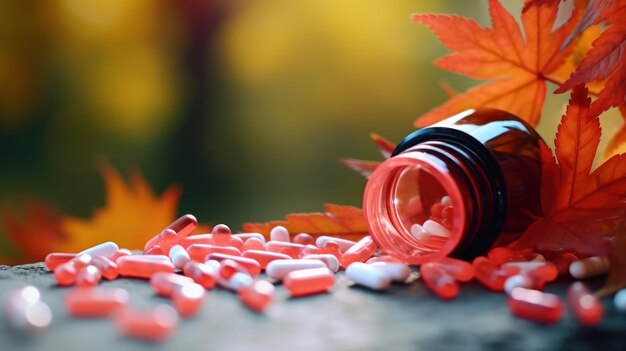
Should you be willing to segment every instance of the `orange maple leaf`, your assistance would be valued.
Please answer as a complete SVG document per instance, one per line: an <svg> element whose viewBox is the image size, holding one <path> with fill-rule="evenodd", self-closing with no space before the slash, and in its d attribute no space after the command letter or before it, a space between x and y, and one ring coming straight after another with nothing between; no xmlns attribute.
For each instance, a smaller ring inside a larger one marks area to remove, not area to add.
<svg viewBox="0 0 626 351"><path fill-rule="evenodd" d="M585 88L577 86L573 91L567 110L561 121L555 141L557 164L550 150L543 144L542 149L542 191L541 202L544 216L537 219L525 232L516 244L518 248L533 247L540 251L571 250L587 255L608 254L616 234L623 235L624 218L626 208L626 154L614 156L595 170L591 170L601 135L599 120L590 110L591 101Z"/></svg>
<svg viewBox="0 0 626 351"><path fill-rule="evenodd" d="M264 223L244 223L242 227L245 232L256 232L261 233L268 237L272 228L279 225L287 228L291 234L302 233L307 233L314 236L329 235L352 240L358 240L368 234L368 228L362 210L356 207L331 204L324 204L325 212L311 213L293 213L285 216L285 221L272 221Z"/></svg>
<svg viewBox="0 0 626 351"><path fill-rule="evenodd" d="M479 79L498 79L470 89L464 93L455 95L441 106L434 109L415 121L415 126L420 127L427 126L467 109L485 107L501 109L512 113L534 125L538 124L546 93L546 76L560 67L572 50L572 45L561 47L583 13L582 1L577 1L575 10L569 20L560 28L553 30L558 10L559 0L526 0L521 17L525 37L511 14L496 0L489 0L489 10L492 21L493 28L482 28L473 20L457 16L425 14L416 14L412 16L413 20L427 26L452 53L433 62L438 67Z"/></svg>
<svg viewBox="0 0 626 351"><path fill-rule="evenodd" d="M343 165L359 173L367 178L370 176L380 163L381 162L376 161L372 161L362 160L350 158L344 158L339 160ZM370 133L370 139L376 143L380 152L385 159L389 158L395 149L396 148L396 144L381 136L375 133Z"/></svg>

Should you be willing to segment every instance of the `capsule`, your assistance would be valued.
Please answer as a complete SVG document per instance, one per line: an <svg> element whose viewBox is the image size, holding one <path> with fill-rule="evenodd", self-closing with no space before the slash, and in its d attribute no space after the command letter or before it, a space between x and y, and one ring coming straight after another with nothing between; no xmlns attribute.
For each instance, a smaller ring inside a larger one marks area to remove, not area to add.
<svg viewBox="0 0 626 351"><path fill-rule="evenodd" d="M323 268L317 268L294 271L287 274L283 281L283 286L285 287L292 297L296 297L320 293L327 292L334 284L335 279L332 271L325 267Z"/></svg>
<svg viewBox="0 0 626 351"><path fill-rule="evenodd" d="M83 268L77 273L76 280L76 286L83 288L88 288L96 286L100 282L101 278L101 274L97 267L93 265L88 266Z"/></svg>
<svg viewBox="0 0 626 351"><path fill-rule="evenodd" d="M50 271L54 271L56 267L67 262L71 260L77 256L77 254L71 253L49 253L45 258L44 262L46 266Z"/></svg>
<svg viewBox="0 0 626 351"><path fill-rule="evenodd" d="M475 270L475 277L485 286L492 290L500 292L504 290L504 282L511 276L519 273L519 268L515 267L499 267L484 257L478 257L472 262Z"/></svg>
<svg viewBox="0 0 626 351"><path fill-rule="evenodd" d="M171 249L169 255L169 257L175 268L182 269L185 264L190 261L190 256L188 253L182 246L178 245L174 245Z"/></svg>
<svg viewBox="0 0 626 351"><path fill-rule="evenodd" d="M164 254L169 255L171 248L179 242L179 238L175 231L171 229L164 229L158 236L158 241L157 243L160 247Z"/></svg>
<svg viewBox="0 0 626 351"><path fill-rule="evenodd" d="M367 263L374 268L380 270L393 281L398 282L405 282L409 278L411 271L408 265L398 262L390 262L378 261L380 262Z"/></svg>
<svg viewBox="0 0 626 351"><path fill-rule="evenodd" d="M259 264L262 269L265 269L269 263L275 260L284 259L292 259L292 257L286 254L274 252L267 251L253 250L247 250L242 253L242 257L255 260Z"/></svg>
<svg viewBox="0 0 626 351"><path fill-rule="evenodd" d="M528 262L512 262L506 263L502 266L505 270L509 267L515 267L519 268L520 272L527 276L534 281L535 288L540 289L543 287L546 282L550 282L555 280L558 276L559 272L557 267L553 264L549 262L541 261L530 261Z"/></svg>
<svg viewBox="0 0 626 351"><path fill-rule="evenodd" d="M448 229L444 226L437 222L432 220L426 220L423 224L422 226L425 232L431 234L431 235L440 237L445 238L449 238L451 234L450 230Z"/></svg>
<svg viewBox="0 0 626 351"><path fill-rule="evenodd" d="M270 240L273 241L286 242L290 242L290 234L288 230L285 227L281 226L276 226L270 230Z"/></svg>
<svg viewBox="0 0 626 351"><path fill-rule="evenodd" d="M538 287L536 283L529 275L525 274L516 274L506 279L504 285L504 291L509 295L515 288L520 287L530 289L537 289Z"/></svg>
<svg viewBox="0 0 626 351"><path fill-rule="evenodd" d="M231 236L230 241L228 246L231 247L233 247L239 250L239 251L243 251L244 249L244 244L243 240L237 237L233 236Z"/></svg>
<svg viewBox="0 0 626 351"><path fill-rule="evenodd" d="M540 291L518 287L514 289L509 295L507 299L508 307L515 316L535 321L540 323L551 324L557 323L562 317L564 312L564 308L562 303L558 296L549 293L545 293Z"/></svg>
<svg viewBox="0 0 626 351"><path fill-rule="evenodd" d="M363 238L354 245L344 252L341 259L341 264L344 268L348 268L351 263L358 262L364 262L368 259L373 255L377 248L376 244L370 236L366 236Z"/></svg>
<svg viewBox="0 0 626 351"><path fill-rule="evenodd" d="M330 254L336 257L339 262L341 262L342 256L343 255L337 242L333 240L326 240L322 245L321 249L323 254Z"/></svg>
<svg viewBox="0 0 626 351"><path fill-rule="evenodd" d="M92 247L82 251L77 254L79 255L84 254L88 254L92 256L104 256L108 258L116 252L119 248L117 244L113 242L109 241L110 242L105 242Z"/></svg>
<svg viewBox="0 0 626 351"><path fill-rule="evenodd" d="M154 274L158 272L166 272L173 273L175 269L174 265L168 260L152 259L143 257L139 255L120 257L117 262L118 266L118 270L121 275L126 276L140 278L149 278Z"/></svg>
<svg viewBox="0 0 626 351"><path fill-rule="evenodd" d="M190 258L195 261L202 262L206 259L206 257L213 253L219 253L236 256L241 256L241 251L233 247L225 246L219 246L208 244L193 244L187 248L187 252Z"/></svg>
<svg viewBox="0 0 626 351"><path fill-rule="evenodd" d="M243 304L255 312L262 313L273 300L274 293L275 289L273 285L268 282L259 279L252 284L244 286L238 291L238 295Z"/></svg>
<svg viewBox="0 0 626 351"><path fill-rule="evenodd" d="M378 256L373 256L365 262L369 264L374 263L384 262L395 263L402 263L404 262L395 257L388 255L382 255Z"/></svg>
<svg viewBox="0 0 626 351"><path fill-rule="evenodd" d="M610 264L608 258L603 256L595 256L578 260L571 263L569 267L569 271L572 277L579 279L584 279L608 274Z"/></svg>
<svg viewBox="0 0 626 351"><path fill-rule="evenodd" d="M254 283L254 279L249 275L241 272L237 272L232 276L228 279L224 279L218 276L217 282L221 287L238 293L241 289Z"/></svg>
<svg viewBox="0 0 626 351"><path fill-rule="evenodd" d="M126 308L115 314L114 320L117 327L123 334L129 337L152 341L161 341L170 336L177 326L178 318L176 311L171 307L165 304L161 304L150 310L146 311L137 311Z"/></svg>
<svg viewBox="0 0 626 351"><path fill-rule="evenodd" d="M230 259L236 262L245 268L252 277L259 275L261 270L261 266L257 260L250 258L224 254L218 253L211 253L207 258L207 260L214 260L221 261L226 259ZM250 251L246 252L249 253Z"/></svg>
<svg viewBox="0 0 626 351"><path fill-rule="evenodd" d="M74 289L69 291L66 295L64 301L65 306L70 315L77 317L102 317L107 316L128 305L130 296L127 290L120 288L110 288L98 287L91 289Z"/></svg>
<svg viewBox="0 0 626 351"><path fill-rule="evenodd" d="M391 278L383 270L362 262L353 262L346 270L346 276L359 285L375 290L384 290L389 288L391 283Z"/></svg>
<svg viewBox="0 0 626 351"><path fill-rule="evenodd" d="M239 272L248 273L246 269L234 261L229 259L226 259L220 262L220 267L218 271L218 276L224 279L230 279L235 273Z"/></svg>
<svg viewBox="0 0 626 351"><path fill-rule="evenodd" d="M556 266L560 275L569 275L569 270L570 264L579 259L576 255L570 252L545 252L546 259L552 263Z"/></svg>
<svg viewBox="0 0 626 351"><path fill-rule="evenodd" d="M212 230L213 240L213 244L219 246L229 246L231 237L231 230L227 225L223 224L219 224L214 226Z"/></svg>
<svg viewBox="0 0 626 351"><path fill-rule="evenodd" d="M258 250L262 251L265 250L265 242L260 240L256 237L251 237L244 242L244 251L251 250Z"/></svg>
<svg viewBox="0 0 626 351"><path fill-rule="evenodd" d="M308 255L317 254L323 254L323 253L322 249L314 245L305 245L300 252L300 254L299 258L301 258Z"/></svg>
<svg viewBox="0 0 626 351"><path fill-rule="evenodd" d="M94 256L91 263L99 270L103 278L109 280L113 280L117 278L119 274L117 264L111 260L103 256Z"/></svg>
<svg viewBox="0 0 626 351"><path fill-rule="evenodd" d="M280 253L285 254L295 259L299 257L301 252L304 247L304 245L289 242L277 241L270 241L265 244L265 248L267 251Z"/></svg>
<svg viewBox="0 0 626 351"><path fill-rule="evenodd" d="M621 289L615 294L613 302L614 302L614 305L617 310L622 312L626 312L626 289Z"/></svg>
<svg viewBox="0 0 626 351"><path fill-rule="evenodd" d="M70 263L66 263L60 265L56 267L53 274L56 281L58 285L63 286L67 286L75 284L77 272L73 265L69 264Z"/></svg>
<svg viewBox="0 0 626 351"><path fill-rule="evenodd" d="M160 245L157 244L152 246L143 252L144 255L157 255L166 256L165 252L161 249Z"/></svg>
<svg viewBox="0 0 626 351"><path fill-rule="evenodd" d="M334 241L338 244L340 249L342 253L346 251L355 244L356 244L356 242L351 240L334 237L326 236L319 236L316 240L316 246L320 247L321 248L326 241L330 240Z"/></svg>
<svg viewBox="0 0 626 351"><path fill-rule="evenodd" d="M121 257L127 256L131 256L132 254L132 253L129 249L123 248L122 248L118 250L109 258L114 262L115 262Z"/></svg>
<svg viewBox="0 0 626 351"><path fill-rule="evenodd" d="M244 244L251 238L255 238L259 240L263 243L267 242L266 241L265 238L262 234L258 233L237 233L239 234L234 234L231 236L239 238L244 242Z"/></svg>
<svg viewBox="0 0 626 351"><path fill-rule="evenodd" d="M199 235L194 235L183 238L179 240L178 244L185 248L186 249L190 246L194 244L212 245L213 241L212 234L197 234Z"/></svg>
<svg viewBox="0 0 626 351"><path fill-rule="evenodd" d="M26 333L33 333L38 332L48 327L52 321L52 314L48 305L40 299L41 295L38 289L33 286L27 286L11 291L5 301L4 310L6 319L10 326L19 332Z"/></svg>
<svg viewBox="0 0 626 351"><path fill-rule="evenodd" d="M319 260L291 259L280 259L269 262L265 269L266 275L271 278L281 280L289 273L293 271L305 269L317 268L321 268L326 267L325 263Z"/></svg>
<svg viewBox="0 0 626 351"><path fill-rule="evenodd" d="M335 256L330 254L311 254L313 255L308 255L301 258L306 260L310 259L317 260L319 260L323 262L327 267L329 269L333 272L337 272L339 268L339 262Z"/></svg>
<svg viewBox="0 0 626 351"><path fill-rule="evenodd" d="M204 302L206 293L203 287L195 283L189 283L191 284L186 284L175 289L172 298L173 305L180 315L184 317L190 317L196 314L202 306Z"/></svg>
<svg viewBox="0 0 626 351"><path fill-rule="evenodd" d="M176 289L189 284L194 284L194 280L192 278L173 273L161 272L157 272L151 276L150 280L150 284L157 294L167 297L171 297Z"/></svg>
<svg viewBox="0 0 626 351"><path fill-rule="evenodd" d="M314 237L311 235L307 233L300 233L296 235L295 234L293 241L294 243L302 245L315 245L316 241Z"/></svg>
<svg viewBox="0 0 626 351"><path fill-rule="evenodd" d="M602 304L595 295L591 293L582 282L575 282L569 287L567 295L568 302L578 321L585 326L594 326L599 324L602 320L604 316L604 309Z"/></svg>
<svg viewBox="0 0 626 351"><path fill-rule="evenodd" d="M216 279L217 273L216 269L211 266L206 264L194 261L190 261L183 267L183 271L186 276L191 278L197 283L204 287L205 289L209 289L213 288L216 283Z"/></svg>
<svg viewBox="0 0 626 351"><path fill-rule="evenodd" d="M453 277L435 263L426 263L420 267L420 274L426 286L435 294L442 299L449 300L456 298L459 291L459 285Z"/></svg>
<svg viewBox="0 0 626 351"><path fill-rule="evenodd" d="M186 237L192 233L198 226L198 221L192 214L187 214L180 217L169 225L166 229L170 229L176 232L177 236L180 238Z"/></svg>
<svg viewBox="0 0 626 351"><path fill-rule="evenodd" d="M70 260L67 264L71 265L75 268L77 272L81 270L83 268L88 266L92 264L92 256L88 254L84 253L82 254L78 254L74 259Z"/></svg>
<svg viewBox="0 0 626 351"><path fill-rule="evenodd" d="M457 259L452 258L448 257L445 257L436 262L439 268L443 269L445 272L453 277L458 281L464 282L468 282L472 280L475 275L475 271L474 267L471 263Z"/></svg>

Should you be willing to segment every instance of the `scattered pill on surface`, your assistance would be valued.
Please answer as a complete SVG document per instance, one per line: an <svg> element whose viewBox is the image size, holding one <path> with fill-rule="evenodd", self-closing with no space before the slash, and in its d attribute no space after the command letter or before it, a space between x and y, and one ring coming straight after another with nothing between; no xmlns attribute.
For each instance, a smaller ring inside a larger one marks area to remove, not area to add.
<svg viewBox="0 0 626 351"><path fill-rule="evenodd" d="M166 229L170 229L176 232L176 233L179 238L183 238L189 235L196 229L198 225L198 221L192 214L187 214L180 217L169 225Z"/></svg>
<svg viewBox="0 0 626 351"><path fill-rule="evenodd" d="M254 284L254 279L250 275L240 272L238 272L228 279L224 279L218 276L217 283L223 288L236 292L240 291L244 287Z"/></svg>
<svg viewBox="0 0 626 351"><path fill-rule="evenodd" d="M340 260L341 264L344 268L348 268L352 263L357 262L364 262L370 258L374 253L376 251L377 247L376 243L373 241L372 237L368 235L363 238L344 252Z"/></svg>
<svg viewBox="0 0 626 351"><path fill-rule="evenodd" d="M276 226L270 230L270 240L273 241L290 242L290 234L288 230L283 226Z"/></svg>
<svg viewBox="0 0 626 351"><path fill-rule="evenodd" d="M315 245L316 241L314 237L311 235L307 233L300 233L296 235L295 235L293 239L293 242L297 244L304 245Z"/></svg>
<svg viewBox="0 0 626 351"><path fill-rule="evenodd" d="M101 274L97 267L93 265L88 266L83 268L77 273L76 280L76 286L82 288L89 288L98 285L101 279Z"/></svg>
<svg viewBox="0 0 626 351"><path fill-rule="evenodd" d="M131 256L122 257L117 260L118 270L121 275L125 276L148 279L154 274L158 272L166 272L173 273L175 269L174 265L170 262L168 258L164 256L165 260L161 259L153 259L140 255L135 255Z"/></svg>
<svg viewBox="0 0 626 351"><path fill-rule="evenodd" d="M238 295L243 304L252 310L259 313L263 312L273 300L275 289L273 285L268 282L259 279L252 284L244 286L238 291Z"/></svg>
<svg viewBox="0 0 626 351"><path fill-rule="evenodd" d="M150 280L150 284L157 294L167 297L171 297L175 290L185 285L194 283L194 281L191 277L185 276L180 275L175 273L157 272L151 276Z"/></svg>
<svg viewBox="0 0 626 351"><path fill-rule="evenodd" d="M129 337L141 339L149 341L161 341L167 338L172 334L176 327L178 322L178 316L173 307L164 304L161 304L150 310L144 311L138 311L127 308L119 310L114 316L115 323L120 331L125 335Z"/></svg>
<svg viewBox="0 0 626 351"><path fill-rule="evenodd" d="M197 234L199 235L194 235L186 237L178 241L178 244L185 248L186 249L190 246L194 244L208 244L212 245L213 243L213 238L212 234Z"/></svg>
<svg viewBox="0 0 626 351"><path fill-rule="evenodd" d="M128 305L130 296L127 290L120 288L111 288L97 287L90 289L71 289L65 296L64 303L69 314L76 317L102 317L107 316Z"/></svg>
<svg viewBox="0 0 626 351"><path fill-rule="evenodd" d="M170 250L169 257L174 267L178 269L182 269L185 264L191 260L190 256L186 250L180 245L174 245Z"/></svg>
<svg viewBox="0 0 626 351"><path fill-rule="evenodd" d="M310 259L319 260L323 262L324 262L328 269L329 269L333 272L337 272L339 270L340 266L339 262L335 256L330 254L311 254L313 255L308 255L301 258L304 259Z"/></svg>
<svg viewBox="0 0 626 351"><path fill-rule="evenodd" d="M206 292L204 288L198 284L192 282L192 283L182 285L182 286L175 288L172 297L172 301L173 305L180 315L184 317L191 317L197 313L204 303Z"/></svg>
<svg viewBox="0 0 626 351"><path fill-rule="evenodd" d="M56 267L67 262L71 260L77 256L77 254L71 253L49 253L45 258L44 262L46 266L50 271L54 271Z"/></svg>
<svg viewBox="0 0 626 351"><path fill-rule="evenodd" d="M252 277L259 275L261 271L261 267L260 263L256 260L248 257L249 256L237 256L218 253L211 253L207 258L207 260L211 260L222 261L226 259L230 259L236 262L245 268ZM249 253L249 251L244 253Z"/></svg>
<svg viewBox="0 0 626 351"><path fill-rule="evenodd" d="M380 261L378 262L369 263L371 266L384 272L392 281L399 282L405 282L409 278L411 271L410 267L404 263L396 262L388 262Z"/></svg>
<svg viewBox="0 0 626 351"><path fill-rule="evenodd" d="M81 270L83 268L91 264L92 260L92 256L88 254L84 253L78 255L73 259L69 261L68 262L67 264L71 265L75 268L77 272Z"/></svg>
<svg viewBox="0 0 626 351"><path fill-rule="evenodd" d="M76 280L77 271L70 263L66 263L60 265L56 267L53 274L56 281L58 285L63 286L68 286L74 284Z"/></svg>
<svg viewBox="0 0 626 351"><path fill-rule="evenodd" d="M179 238L175 231L171 229L164 229L158 236L158 241L157 243L160 247L164 254L169 255L171 248L179 242Z"/></svg>
<svg viewBox="0 0 626 351"><path fill-rule="evenodd" d="M244 245L246 241L252 238L255 238L259 240L264 243L266 242L265 236L259 233L236 233L238 234L233 234L233 237L236 237L242 239L244 243Z"/></svg>
<svg viewBox="0 0 626 351"><path fill-rule="evenodd" d="M359 285L375 290L381 290L388 289L391 283L391 277L385 273L382 269L378 269L372 265L360 262L353 262L346 270L346 276Z"/></svg>
<svg viewBox="0 0 626 351"><path fill-rule="evenodd" d="M244 268L234 261L229 259L227 259L220 262L220 267L218 271L219 278L220 277L224 279L230 279L234 274L238 272L243 271L247 272Z"/></svg>
<svg viewBox="0 0 626 351"><path fill-rule="evenodd" d="M571 263L569 267L569 271L572 277L579 279L585 279L608 274L610 264L608 258L603 256L595 256L578 260Z"/></svg>
<svg viewBox="0 0 626 351"><path fill-rule="evenodd" d="M130 256L132 255L132 251L129 251L131 250L124 248L122 248L118 250L109 258L114 262L116 262L118 258L126 256Z"/></svg>
<svg viewBox="0 0 626 351"><path fill-rule="evenodd" d="M320 248L321 248L326 241L330 240L334 241L338 244L341 251L341 252L345 252L346 251L355 244L356 244L356 242L351 240L334 237L328 236L320 236L318 237L317 237L315 245Z"/></svg>
<svg viewBox="0 0 626 351"><path fill-rule="evenodd" d="M422 279L427 287L436 295L441 298L448 300L456 298L459 291L459 285L453 277L435 263L426 263L420 267L420 272Z"/></svg>
<svg viewBox="0 0 626 351"><path fill-rule="evenodd" d="M449 229L437 222L432 220L426 220L422 226L425 232L426 232L432 235L447 238L449 238L451 234Z"/></svg>
<svg viewBox="0 0 626 351"><path fill-rule="evenodd" d="M380 256L376 256L372 257L365 262L368 263L387 262L394 263L404 263L399 259L389 255L382 255Z"/></svg>
<svg viewBox="0 0 626 351"><path fill-rule="evenodd" d="M109 241L110 242L105 242L84 250L78 253L78 255L84 254L88 254L92 256L96 256L97 255L102 256L109 257L115 253L119 248L117 244L113 242Z"/></svg>
<svg viewBox="0 0 626 351"><path fill-rule="evenodd" d="M515 316L535 321L540 323L551 324L557 323L562 317L564 312L563 304L557 295L519 287L514 289L508 296L507 301L508 307Z"/></svg>
<svg viewBox="0 0 626 351"><path fill-rule="evenodd" d="M219 246L229 246L231 237L232 236L230 228L224 224L218 224L212 228L213 244Z"/></svg>
<svg viewBox="0 0 626 351"><path fill-rule="evenodd" d="M475 268L471 263L461 260L448 257L444 257L436 262L439 268L443 269L446 273L450 275L460 282L469 282L474 278L475 274Z"/></svg>
<svg viewBox="0 0 626 351"><path fill-rule="evenodd" d="M283 259L292 259L292 257L286 254L274 252L258 250L247 250L242 253L242 257L254 260L260 265L260 268L265 269L269 263L275 260Z"/></svg>
<svg viewBox="0 0 626 351"><path fill-rule="evenodd" d="M158 244L152 246L143 252L144 255L166 255L166 254L161 248Z"/></svg>
<svg viewBox="0 0 626 351"><path fill-rule="evenodd" d="M304 245L289 242L277 241L270 241L265 244L265 248L267 251L280 253L285 254L289 256L294 259L299 257L304 246Z"/></svg>
<svg viewBox="0 0 626 351"><path fill-rule="evenodd" d="M228 255L241 256L241 251L233 247L227 246L220 246L209 244L191 244L186 250L189 255L190 259L195 261L202 262L206 259L206 257L213 253L220 253Z"/></svg>
<svg viewBox="0 0 626 351"><path fill-rule="evenodd" d="M257 250L264 251L265 249L265 242L256 237L252 237L244 241L243 249L244 251L249 250Z"/></svg>
<svg viewBox="0 0 626 351"><path fill-rule="evenodd" d="M322 268L317 268L294 271L287 274L283 281L283 285L292 297L296 297L327 292L334 284L334 273L326 267Z"/></svg>
<svg viewBox="0 0 626 351"><path fill-rule="evenodd" d="M337 242L333 240L327 240L322 243L321 249L324 254L330 254L336 257L339 262L341 262L342 256L343 255Z"/></svg>
<svg viewBox="0 0 626 351"><path fill-rule="evenodd" d="M520 287L530 289L536 288L535 283L531 277L526 274L516 274L506 279L504 285L504 291L509 295L515 288Z"/></svg>
<svg viewBox="0 0 626 351"><path fill-rule="evenodd" d="M190 261L183 267L183 271L186 276L191 278L206 289L210 289L214 287L216 283L217 269L211 265L194 261ZM219 267L219 262L215 261L217 263L217 267Z"/></svg>
<svg viewBox="0 0 626 351"><path fill-rule="evenodd" d="M269 262L265 269L267 276L274 279L281 280L289 273L293 271L305 269L316 268L322 268L326 267L325 263L319 260L311 259L282 259Z"/></svg>
<svg viewBox="0 0 626 351"><path fill-rule="evenodd" d="M594 294L592 294L582 282L574 282L569 288L567 294L568 302L577 320L582 324L586 326L594 326L599 324L602 320L604 316L604 308L602 304Z"/></svg>
<svg viewBox="0 0 626 351"><path fill-rule="evenodd" d="M113 261L103 256L95 256L92 260L91 264L98 268L103 278L109 280L113 280L117 278L119 274L118 269L118 265Z"/></svg>

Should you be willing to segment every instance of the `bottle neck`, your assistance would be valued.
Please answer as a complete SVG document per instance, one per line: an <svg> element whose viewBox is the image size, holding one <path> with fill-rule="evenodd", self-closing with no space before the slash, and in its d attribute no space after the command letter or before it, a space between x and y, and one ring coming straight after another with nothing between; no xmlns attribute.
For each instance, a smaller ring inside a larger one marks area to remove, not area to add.
<svg viewBox="0 0 626 351"><path fill-rule="evenodd" d="M371 176L367 184L364 195L364 212L373 238L384 251L412 264L420 264L452 255L460 257L471 255L486 245L489 227L493 226L497 206L496 195L498 191L493 189L487 178L483 167L470 152L461 146L439 141L430 140L411 147L382 163Z"/></svg>

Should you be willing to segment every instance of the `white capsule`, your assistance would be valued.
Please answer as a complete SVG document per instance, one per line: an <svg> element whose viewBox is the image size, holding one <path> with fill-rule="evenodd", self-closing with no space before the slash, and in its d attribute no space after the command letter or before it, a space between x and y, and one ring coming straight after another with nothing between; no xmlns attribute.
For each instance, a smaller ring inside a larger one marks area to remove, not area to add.
<svg viewBox="0 0 626 351"><path fill-rule="evenodd" d="M84 250L78 253L78 255L83 254L88 254L92 256L104 256L108 258L116 252L119 248L117 244L113 242L109 241L110 242L105 242Z"/></svg>
<svg viewBox="0 0 626 351"><path fill-rule="evenodd" d="M313 254L302 257L302 259L309 260L309 259L314 260L319 260L323 262L327 267L327 268L333 272L337 272L340 266L339 262L336 256L335 256L331 254Z"/></svg>
<svg viewBox="0 0 626 351"><path fill-rule="evenodd" d="M520 273L527 273L532 271L538 268L542 267L546 265L546 263L542 261L525 261L521 262L508 262L503 264L501 268L516 267L519 269Z"/></svg>
<svg viewBox="0 0 626 351"><path fill-rule="evenodd" d="M360 285L376 290L381 290L389 288L392 279L382 270L365 263L359 262L355 262L350 264L346 270L346 276Z"/></svg>
<svg viewBox="0 0 626 351"><path fill-rule="evenodd" d="M534 283L532 279L528 275L524 274L516 274L506 279L504 285L504 289L507 294L510 294L515 288L520 287L528 289L534 289Z"/></svg>
<svg viewBox="0 0 626 351"><path fill-rule="evenodd" d="M304 269L316 268L320 268L327 267L325 263L320 260L314 259L294 259L296 260L288 259L280 259L269 262L265 269L265 273L270 277L274 279L281 280L289 273L293 271Z"/></svg>
<svg viewBox="0 0 626 351"><path fill-rule="evenodd" d="M447 206L452 206L452 201L450 196L446 195L440 199L440 203L444 206L449 207Z"/></svg>
<svg viewBox="0 0 626 351"><path fill-rule="evenodd" d="M170 263L172 262L168 256L157 254L159 255L148 255L140 254L138 255L124 256L119 258L118 261L125 258L132 257L131 260L133 260L136 258L142 260L163 261Z"/></svg>
<svg viewBox="0 0 626 351"><path fill-rule="evenodd" d="M218 275L217 283L223 288L237 292L243 287L251 285L254 283L254 279L247 274L241 272L237 272L231 276L228 280L222 278Z"/></svg>
<svg viewBox="0 0 626 351"><path fill-rule="evenodd" d="M399 282L403 282L407 280L410 275L411 271L410 267L404 263L398 262L375 262L370 264L372 266L377 269L381 270L393 281Z"/></svg>
<svg viewBox="0 0 626 351"><path fill-rule="evenodd" d="M626 288L622 289L615 294L614 299L614 304L617 310L622 312L626 312Z"/></svg>
<svg viewBox="0 0 626 351"><path fill-rule="evenodd" d="M356 242L351 240L339 238L328 236L319 236L316 240L316 246L321 248L326 241L331 240L336 241L339 246L339 248L342 253L346 251L353 246Z"/></svg>
<svg viewBox="0 0 626 351"><path fill-rule="evenodd" d="M182 269L186 263L190 261L190 257L188 253L182 246L177 244L177 245L172 246L169 253L169 257L174 266L179 269Z"/></svg>
<svg viewBox="0 0 626 351"><path fill-rule="evenodd" d="M449 230L437 222L432 220L428 220L424 222L423 227L424 230L432 235L444 237L450 237L451 234Z"/></svg>
<svg viewBox="0 0 626 351"><path fill-rule="evenodd" d="M416 239L421 240L425 232L424 228L419 224L416 223L410 226L410 232Z"/></svg>
<svg viewBox="0 0 626 351"><path fill-rule="evenodd" d="M582 279L594 277L603 275L608 274L610 264L608 258L603 256L596 256L582 259L572 262L569 267L569 271L571 276L578 279Z"/></svg>
<svg viewBox="0 0 626 351"><path fill-rule="evenodd" d="M277 226L273 228L272 228L270 232L270 241L290 242L290 239L289 232L285 227L281 226Z"/></svg>
<svg viewBox="0 0 626 351"><path fill-rule="evenodd" d="M211 259L206 261L205 260L205 264L212 268L217 275L217 271L218 273L221 266L221 262L213 259Z"/></svg>

